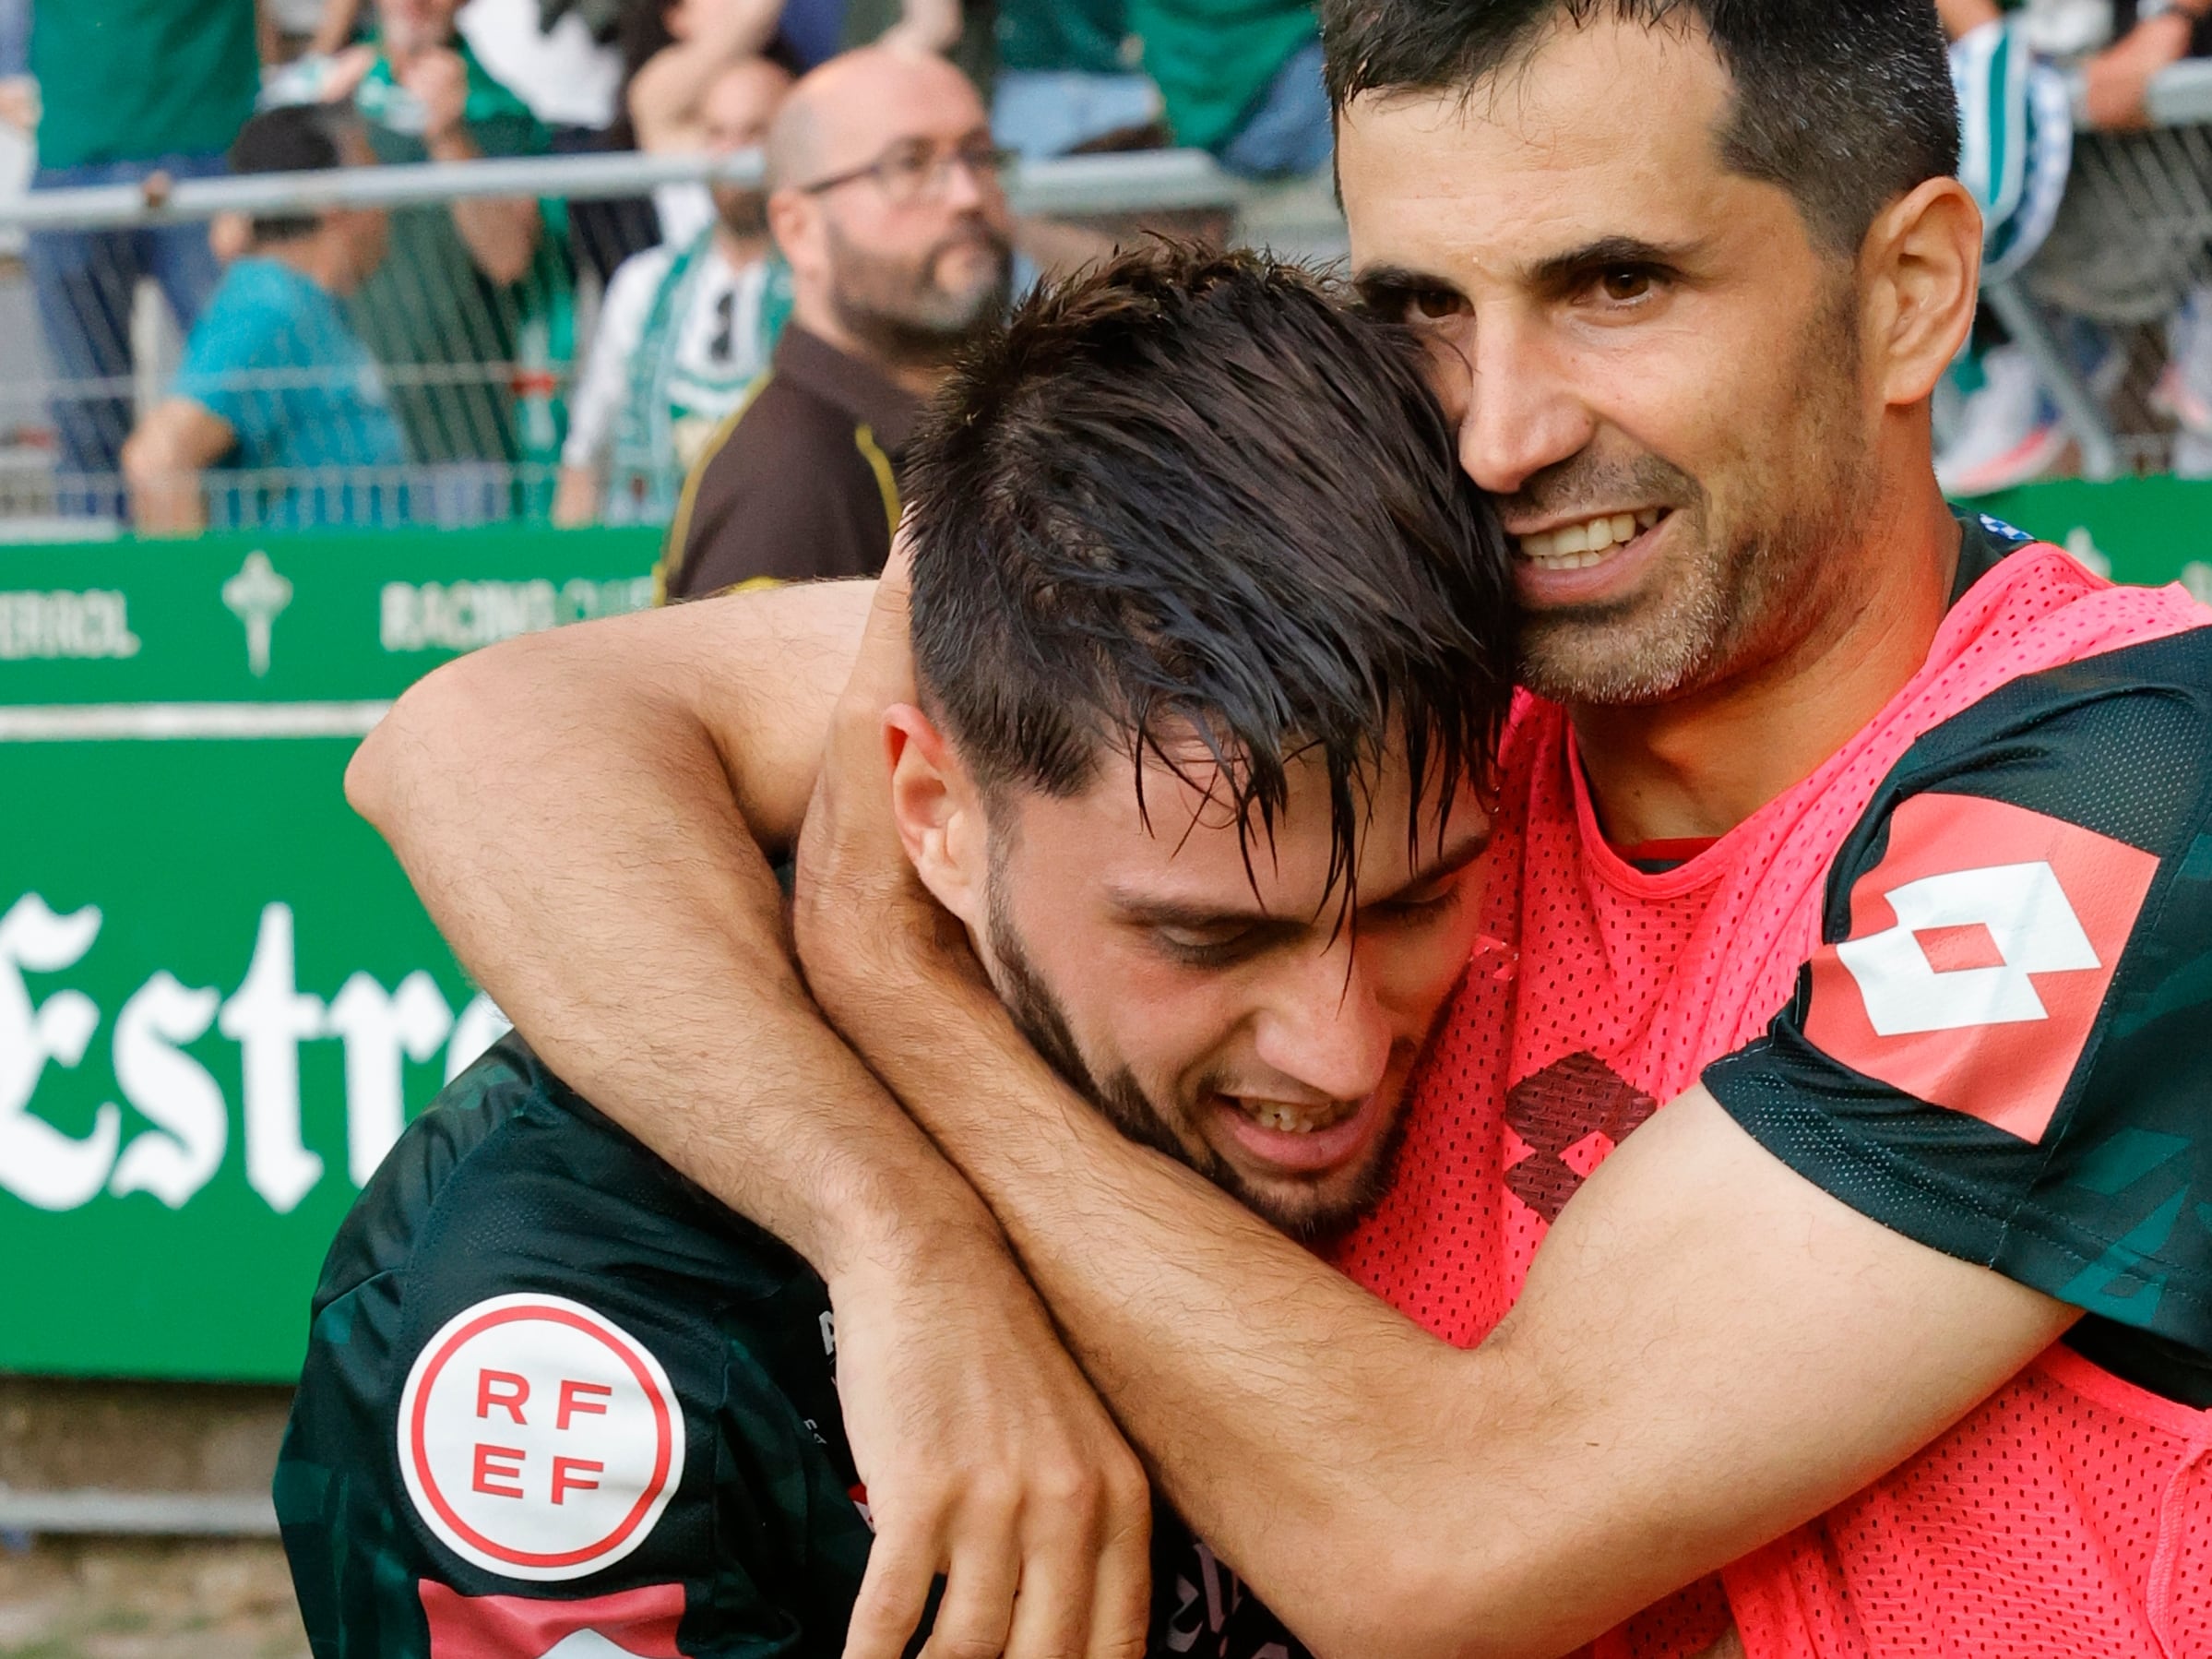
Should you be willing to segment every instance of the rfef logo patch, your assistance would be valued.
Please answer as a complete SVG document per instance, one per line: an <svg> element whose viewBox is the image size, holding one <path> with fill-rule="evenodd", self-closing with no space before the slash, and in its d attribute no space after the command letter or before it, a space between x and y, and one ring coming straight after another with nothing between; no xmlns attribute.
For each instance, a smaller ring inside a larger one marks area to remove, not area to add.
<svg viewBox="0 0 2212 1659"><path fill-rule="evenodd" d="M589 1599L557 1601L503 1595L468 1596L429 1580L418 1585L429 1636L429 1659L683 1659L676 1640L685 1604L682 1586L671 1582Z"/></svg>
<svg viewBox="0 0 2212 1659"><path fill-rule="evenodd" d="M1852 887L1850 937L1814 955L1806 1036L1828 1056L1924 1101L1970 1116L2028 1142L2040 1140L2078 1062L2157 870L2157 856L2086 829L2020 806L1979 797L1931 794L1909 798L1893 814L1885 855Z"/></svg>
<svg viewBox="0 0 2212 1659"><path fill-rule="evenodd" d="M481 1301L448 1321L417 1356L401 1397L398 1428L399 1460L407 1489L424 1522L455 1554L489 1571L517 1579L554 1581L583 1577L624 1558L642 1544L664 1510L683 1471L684 1422L661 1364L644 1345L604 1316L565 1297L523 1293Z"/></svg>

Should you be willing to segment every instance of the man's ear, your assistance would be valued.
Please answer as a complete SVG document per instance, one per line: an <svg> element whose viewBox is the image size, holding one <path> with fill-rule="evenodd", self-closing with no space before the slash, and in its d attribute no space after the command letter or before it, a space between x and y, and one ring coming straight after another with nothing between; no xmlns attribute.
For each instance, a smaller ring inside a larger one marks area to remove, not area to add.
<svg viewBox="0 0 2212 1659"><path fill-rule="evenodd" d="M884 733L890 774L892 811L905 852L919 877L939 903L964 924L979 926L982 919L988 863L988 828L973 782L940 730L919 708L902 703L885 710Z"/></svg>
<svg viewBox="0 0 2212 1659"><path fill-rule="evenodd" d="M771 190L767 202L767 224L772 239L795 273L811 275L819 265L819 215L816 203L803 191L787 187Z"/></svg>
<svg viewBox="0 0 2212 1659"><path fill-rule="evenodd" d="M1926 181L1886 208L1871 227L1861 249L1861 273L1868 282L1867 340L1880 393L1887 405L1899 408L1925 401L1963 345L1972 324L1978 296L1983 227L1979 206L1959 181L1947 177Z"/></svg>

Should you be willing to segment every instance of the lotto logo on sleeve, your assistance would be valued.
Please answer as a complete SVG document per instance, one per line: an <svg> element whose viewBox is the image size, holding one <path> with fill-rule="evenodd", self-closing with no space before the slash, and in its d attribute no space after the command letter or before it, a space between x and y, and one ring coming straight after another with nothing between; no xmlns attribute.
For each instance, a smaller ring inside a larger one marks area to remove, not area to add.
<svg viewBox="0 0 2212 1659"><path fill-rule="evenodd" d="M424 1522L455 1554L489 1571L526 1581L580 1579L621 1560L645 1541L665 1509L683 1471L684 1422L667 1375L650 1351L617 1325L577 1302L525 1293L482 1301L448 1320L418 1356L402 1392L398 1427L399 1459L408 1492Z"/></svg>
<svg viewBox="0 0 2212 1659"><path fill-rule="evenodd" d="M1976 1117L2027 1142L2042 1139L2083 1052L2159 863L2155 855L2061 819L1987 798L1931 794L1909 798L1893 814L1885 855L1852 887L1850 937L1814 955L1806 1036L1831 1058L1929 1103Z"/></svg>

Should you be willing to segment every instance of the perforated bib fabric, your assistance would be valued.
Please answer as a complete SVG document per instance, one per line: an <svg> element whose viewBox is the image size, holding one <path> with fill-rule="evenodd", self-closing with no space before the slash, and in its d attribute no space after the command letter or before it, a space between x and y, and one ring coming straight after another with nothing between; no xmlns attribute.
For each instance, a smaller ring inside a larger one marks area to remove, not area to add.
<svg viewBox="0 0 2212 1659"><path fill-rule="evenodd" d="M1339 1268L1440 1337L1464 1347L1479 1343L1511 1308L1550 1223L1604 1156L1712 1063L1763 1040L1822 946L1832 868L1885 783L1919 740L2017 681L2203 627L2212 615L2181 591L2112 588L2051 546L2028 545L1998 561L1953 607L1915 678L1818 770L1686 864L1659 875L1637 870L1608 846L1598 826L1563 710L1524 696L1506 734L1496 837L1484 860L1483 929L1469 973L1423 1063L1397 1183L1377 1210L1333 1251ZM1722 1634L1731 1606L1751 1659L1843 1659L1886 1654L2212 1653L2212 1416L2117 1380L2073 1352L2056 1350L1935 1445L1859 1498L1723 1574L1728 1603L1708 1580L1597 1642L1600 1658L1669 1659L1699 1652ZM2004 527L1967 521L1969 548Z"/></svg>

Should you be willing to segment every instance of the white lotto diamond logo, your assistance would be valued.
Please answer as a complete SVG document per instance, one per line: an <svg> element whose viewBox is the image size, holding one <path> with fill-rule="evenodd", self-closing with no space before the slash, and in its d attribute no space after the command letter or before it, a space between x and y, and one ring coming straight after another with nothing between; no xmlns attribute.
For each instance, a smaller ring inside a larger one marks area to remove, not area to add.
<svg viewBox="0 0 2212 1659"><path fill-rule="evenodd" d="M399 1460L409 1494L426 1524L455 1554L490 1571L518 1579L553 1581L588 1576L628 1556L650 1534L682 1474L684 1424L666 1373L652 1354L620 1327L583 1305L559 1297L524 1293L481 1301L446 1323L418 1355L402 1393L398 1427Z"/></svg>
<svg viewBox="0 0 2212 1659"><path fill-rule="evenodd" d="M1883 1037L2044 1020L2048 1011L2030 981L2031 974L2098 969L2100 962L2051 864L2036 861L1932 876L1892 889L1884 895L1897 920L1895 927L1837 946L1836 955L1858 984L1873 1030ZM2003 961L1993 965L1936 970L1917 936L1940 929L1984 927Z"/></svg>

